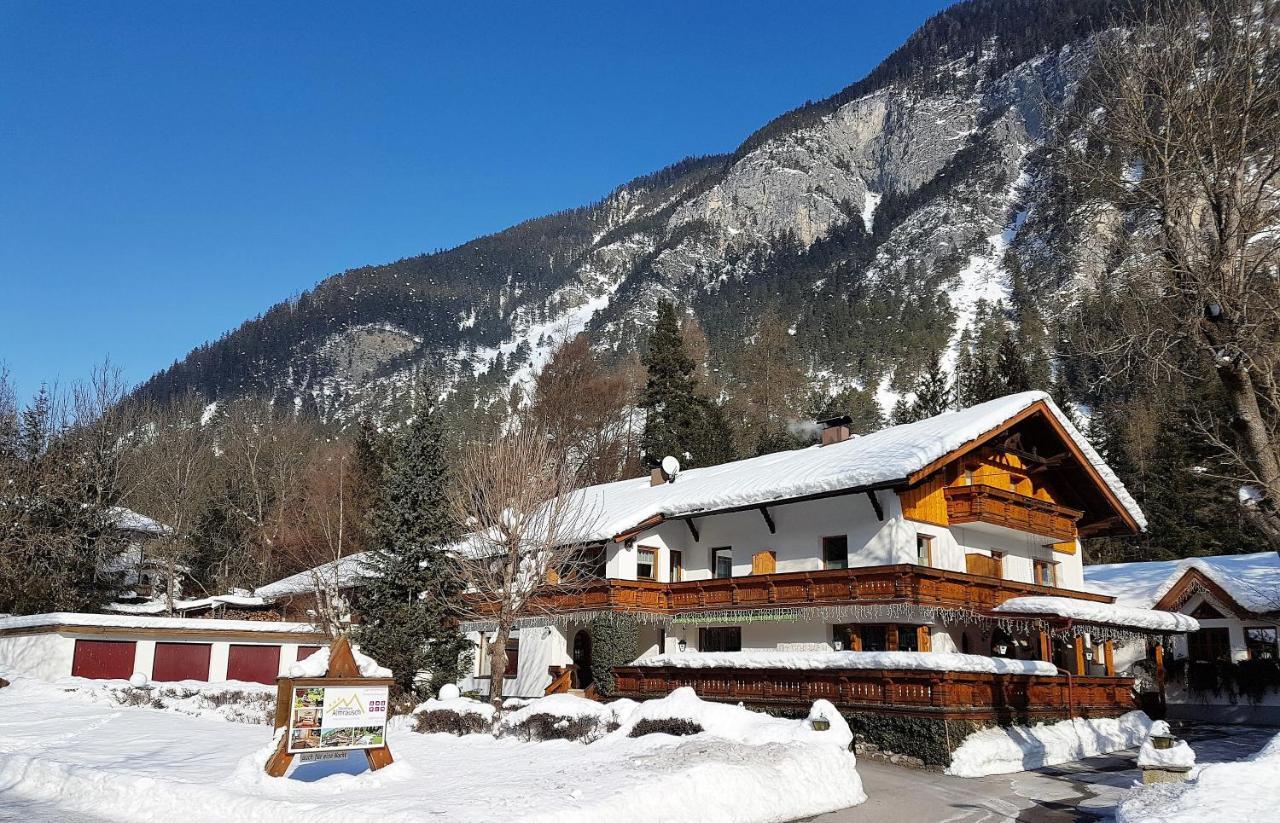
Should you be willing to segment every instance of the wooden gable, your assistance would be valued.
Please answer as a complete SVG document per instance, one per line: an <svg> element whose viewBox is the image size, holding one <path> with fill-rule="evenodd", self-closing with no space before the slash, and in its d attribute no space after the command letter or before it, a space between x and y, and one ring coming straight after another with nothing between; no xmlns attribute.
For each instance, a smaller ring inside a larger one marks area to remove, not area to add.
<svg viewBox="0 0 1280 823"><path fill-rule="evenodd" d="M1212 607L1217 611L1216 606L1221 606L1230 611L1231 615L1244 620L1253 614L1240 604L1217 583L1198 569L1190 568L1185 571L1182 576L1153 607L1157 610L1168 611L1176 611L1197 593L1204 593L1208 599L1213 601ZM1215 619L1209 616L1205 619Z"/></svg>
<svg viewBox="0 0 1280 823"><path fill-rule="evenodd" d="M908 485L898 490L905 518L947 527L946 488L962 485L986 485L1083 513L1078 523L1080 537L1141 531L1138 524L1045 403L1038 401L1000 426L946 454L908 477ZM1074 552L1075 543L1067 540L1058 544Z"/></svg>

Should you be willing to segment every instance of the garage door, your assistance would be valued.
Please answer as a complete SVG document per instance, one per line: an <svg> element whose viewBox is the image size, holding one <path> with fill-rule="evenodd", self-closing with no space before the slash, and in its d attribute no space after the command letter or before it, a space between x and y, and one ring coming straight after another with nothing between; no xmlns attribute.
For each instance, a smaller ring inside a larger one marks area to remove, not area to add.
<svg viewBox="0 0 1280 823"><path fill-rule="evenodd" d="M306 659L316 652L320 650L321 646L298 646L296 659L300 661Z"/></svg>
<svg viewBox="0 0 1280 823"><path fill-rule="evenodd" d="M134 671L135 641L109 641L76 639L74 648L72 672L73 676L98 679L129 679Z"/></svg>
<svg viewBox="0 0 1280 823"><path fill-rule="evenodd" d="M208 681L211 644L189 643L156 643L152 680L166 682L184 680Z"/></svg>
<svg viewBox="0 0 1280 823"><path fill-rule="evenodd" d="M268 684L274 684L279 673L280 646L232 644L229 649L227 679Z"/></svg>

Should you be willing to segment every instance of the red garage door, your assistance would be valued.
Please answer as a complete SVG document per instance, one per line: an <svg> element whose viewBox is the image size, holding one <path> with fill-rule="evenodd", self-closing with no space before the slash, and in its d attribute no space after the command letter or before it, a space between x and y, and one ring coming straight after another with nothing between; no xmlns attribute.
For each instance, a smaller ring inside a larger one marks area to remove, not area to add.
<svg viewBox="0 0 1280 823"><path fill-rule="evenodd" d="M211 644L191 643L161 643L156 643L152 677L153 681L208 680L211 649Z"/></svg>
<svg viewBox="0 0 1280 823"><path fill-rule="evenodd" d="M270 684L274 684L279 674L280 646L232 644L229 649L227 679Z"/></svg>
<svg viewBox="0 0 1280 823"><path fill-rule="evenodd" d="M296 658L299 661L306 659L316 652L320 650L321 646L298 646Z"/></svg>
<svg viewBox="0 0 1280 823"><path fill-rule="evenodd" d="M73 676L98 679L129 679L134 671L135 641L110 641L77 639L75 642L72 671Z"/></svg>

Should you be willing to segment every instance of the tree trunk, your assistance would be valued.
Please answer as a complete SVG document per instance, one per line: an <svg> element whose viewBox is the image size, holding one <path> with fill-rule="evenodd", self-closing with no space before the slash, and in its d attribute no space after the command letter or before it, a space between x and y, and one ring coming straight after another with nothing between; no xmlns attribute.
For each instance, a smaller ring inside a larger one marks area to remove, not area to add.
<svg viewBox="0 0 1280 823"><path fill-rule="evenodd" d="M1241 445L1243 454L1263 493L1263 499L1246 508L1247 515L1266 536L1272 546L1280 550L1280 513L1277 509L1277 503L1280 499L1280 464L1255 393L1252 379L1247 369L1235 363L1227 364L1219 363L1217 370L1220 380L1225 389L1234 414L1231 425Z"/></svg>
<svg viewBox="0 0 1280 823"><path fill-rule="evenodd" d="M510 635L511 627L510 622L500 620L494 638L489 644L490 670L491 676L489 702L496 709L500 709L503 698L503 689L507 659L506 645Z"/></svg>

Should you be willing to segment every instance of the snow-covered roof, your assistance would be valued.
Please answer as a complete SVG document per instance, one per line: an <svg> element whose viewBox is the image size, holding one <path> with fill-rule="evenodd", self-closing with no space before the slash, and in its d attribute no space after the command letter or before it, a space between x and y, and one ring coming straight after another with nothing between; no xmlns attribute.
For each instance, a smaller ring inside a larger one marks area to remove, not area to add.
<svg viewBox="0 0 1280 823"><path fill-rule="evenodd" d="M1224 589L1239 605L1249 611L1261 613L1280 610L1280 554L1269 552L1189 558L1178 560L1109 564L1084 566L1085 583L1093 589L1116 597L1119 604L1148 608L1160 601L1189 570L1196 569Z"/></svg>
<svg viewBox="0 0 1280 823"><path fill-rule="evenodd" d="M1147 522L1137 503L1091 445L1043 391L1018 393L916 422L891 427L834 444L781 452L678 473L675 482L651 486L647 476L588 487L574 494L591 513L592 527L580 540L605 540L659 517L678 517L755 506L813 495L896 484L970 442L993 431L1036 403L1043 403L1133 520L1144 530Z"/></svg>
<svg viewBox="0 0 1280 823"><path fill-rule="evenodd" d="M994 610L997 614L1048 615L1090 623L1158 632L1176 633L1197 631L1200 625L1193 617L1174 612L1158 611L1144 608L1050 596L1030 596L1008 599Z"/></svg>
<svg viewBox="0 0 1280 823"><path fill-rule="evenodd" d="M108 510L108 515L118 529L159 535L168 533L171 528L149 517L122 506L116 506Z"/></svg>
<svg viewBox="0 0 1280 823"><path fill-rule="evenodd" d="M1041 661L1019 660L958 653L889 651L879 652L853 651L824 651L802 652L790 651L692 652L641 657L630 665L646 667L825 670L830 669L884 669L971 672L1006 674L1055 675L1058 669L1054 664Z"/></svg>
<svg viewBox="0 0 1280 823"><path fill-rule="evenodd" d="M226 594L196 599L174 599L173 606L175 611L182 612L224 605L240 607L260 607L267 604L263 597L244 595ZM142 603L112 603L103 607L108 611L116 613L141 615L152 614L161 614L167 611L167 603L163 598Z"/></svg>
<svg viewBox="0 0 1280 823"><path fill-rule="evenodd" d="M279 598L313 591L315 587L316 575L327 584L335 581L338 589L360 584L369 574L365 566L369 556L369 552L360 552L320 565L314 569L306 570L254 589L254 596L268 601Z"/></svg>
<svg viewBox="0 0 1280 823"><path fill-rule="evenodd" d="M214 619L206 618L163 618L147 616L57 612L11 617L0 619L0 630L57 626L85 626L145 629L180 629L184 630L203 629L214 631L296 632L319 632L320 630L310 624L304 623Z"/></svg>

